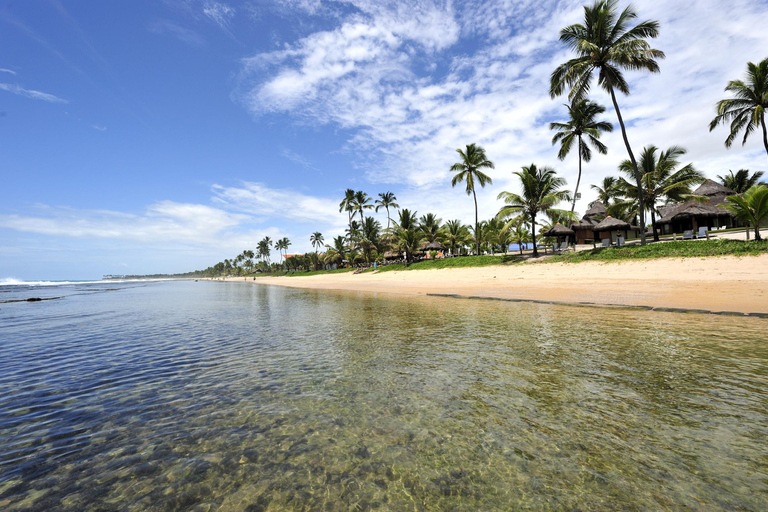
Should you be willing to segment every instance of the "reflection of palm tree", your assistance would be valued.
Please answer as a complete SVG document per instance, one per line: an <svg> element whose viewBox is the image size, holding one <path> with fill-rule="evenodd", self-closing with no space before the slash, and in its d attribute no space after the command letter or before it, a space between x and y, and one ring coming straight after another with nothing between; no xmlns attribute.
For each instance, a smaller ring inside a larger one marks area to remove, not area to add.
<svg viewBox="0 0 768 512"><path fill-rule="evenodd" d="M747 169L741 169L734 174L732 170L729 170L729 174L724 176L718 176L724 186L740 194L745 192L754 185L758 184L760 179L764 173L763 171L757 171L750 175L750 171Z"/></svg>
<svg viewBox="0 0 768 512"><path fill-rule="evenodd" d="M393 192L385 192L383 193L379 193L379 199L375 200L376 205L375 210L377 213L381 207L385 208L387 215L387 232L389 232L390 226L390 208L399 208L399 205L395 202L397 199Z"/></svg>
<svg viewBox="0 0 768 512"><path fill-rule="evenodd" d="M730 196L726 198L726 203L719 206L727 209L738 219L751 224L755 230L755 240L759 241L762 239L759 232L759 225L768 218L768 186L759 184L752 187L742 195ZM747 238L748 236L748 227L747 229Z"/></svg>
<svg viewBox="0 0 768 512"><path fill-rule="evenodd" d="M317 252L317 248L323 246L324 237L323 237L322 233L318 232L314 232L310 237L310 241L312 245L315 249L316 254Z"/></svg>
<svg viewBox="0 0 768 512"><path fill-rule="evenodd" d="M724 90L734 94L735 98L722 100L717 103L717 115L711 122L709 126L710 132L719 124L730 122L730 133L725 142L726 147L730 147L733 141L739 132L744 130L743 145L746 143L748 136L760 126L763 134L763 142L767 154L768 152L768 131L765 120L765 111L768 107L768 57L757 64L748 61L747 68L747 78L746 82L739 80L730 81Z"/></svg>
<svg viewBox="0 0 768 512"><path fill-rule="evenodd" d="M589 92L594 72L598 74L598 83L611 97L631 164L634 171L637 188L642 190L641 176L627 136L626 129L616 98L615 89L627 95L631 92L621 70L646 70L650 72L659 72L657 58L664 58L664 53L651 47L645 38L657 38L659 31L657 21L644 21L629 29L628 23L638 16L630 6L617 14L617 0L596 0L592 6L584 6L584 24L574 24L561 30L560 40L566 43L578 56L557 67L551 76L550 96L554 98L564 93L566 88L570 86L569 100L574 101L584 99ZM641 243L645 244L643 193L640 196Z"/></svg>
<svg viewBox="0 0 768 512"><path fill-rule="evenodd" d="M559 159L563 161L572 148L575 140L577 144L577 151L579 159L578 177L571 209L572 213L575 208L582 172L582 160L589 163L592 154L589 146L591 145L601 154L607 154L607 147L598 140L602 132L611 132L613 128L609 122L603 121L596 121L595 117L605 112L605 108L591 101L584 99L567 106L569 112L570 120L565 123L556 122L550 123L550 129L559 131L552 139L552 145L560 141Z"/></svg>
<svg viewBox="0 0 768 512"><path fill-rule="evenodd" d="M502 192L498 195L498 199L503 199L506 205L501 208L496 217L501 219L522 214L526 214L530 217L532 230L533 252L534 257L538 256L536 244L536 217L538 213L546 213L561 201L570 199L570 193L566 190L560 190L566 183L564 179L556 176L555 171L549 167L537 168L534 163L520 171L513 173L519 177L522 187L522 195L515 194L508 192ZM514 218L508 225L514 225Z"/></svg>
<svg viewBox="0 0 768 512"><path fill-rule="evenodd" d="M466 182L466 189L467 195L473 195L475 210L475 233L479 228L477 201L475 189L475 182L483 187L487 184L492 184L492 179L480 170L484 168L495 168L494 163L487 159L485 151L482 147L473 143L466 146L466 150L458 149L455 151L461 156L461 161L453 164L450 170L457 173L452 179L452 187L455 187L458 183ZM479 243L479 238L477 238L476 250L478 255L480 250Z"/></svg>
<svg viewBox="0 0 768 512"><path fill-rule="evenodd" d="M673 201L680 201L692 194L691 185L702 183L706 178L689 163L678 170L679 158L687 152L682 147L674 146L659 153L657 158L658 147L650 146L644 148L640 158L639 166L642 178L644 199L643 203L650 212L655 241L659 240L656 228L656 204L663 198ZM627 198L637 202L638 192L637 187L623 178L619 178L618 186ZM630 161L626 160L619 165L619 170L630 178L634 175L634 170Z"/></svg>

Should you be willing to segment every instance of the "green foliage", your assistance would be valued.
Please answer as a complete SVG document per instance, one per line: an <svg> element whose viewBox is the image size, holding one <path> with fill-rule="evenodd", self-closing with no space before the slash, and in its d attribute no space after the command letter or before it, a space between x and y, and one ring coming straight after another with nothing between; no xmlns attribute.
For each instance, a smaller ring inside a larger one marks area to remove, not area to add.
<svg viewBox="0 0 768 512"><path fill-rule="evenodd" d="M592 250L551 256L545 262L558 262L575 263L587 261L603 261L610 262L614 261L648 259L665 258L694 258L731 255L738 256L753 256L768 253L768 241L743 241L722 239L724 240L677 241L658 243L646 245L628 245L617 247L598 248Z"/></svg>
<svg viewBox="0 0 768 512"><path fill-rule="evenodd" d="M453 188L461 182L466 182L466 193L473 196L475 209L475 231L478 232L478 213L477 200L475 188L476 182L482 189L487 184L492 184L491 177L483 173L481 169L488 168L493 169L495 167L492 161L488 160L484 148L473 143L466 145L466 150L458 149L455 151L461 156L461 161L456 163L451 166L450 170L456 173L453 177L451 183ZM478 239L476 249L479 255L480 249Z"/></svg>
<svg viewBox="0 0 768 512"><path fill-rule="evenodd" d="M760 178L764 175L764 171L757 171L751 174L748 169L740 169L735 173L731 170L729 170L729 174L718 177L723 185L739 194L743 193L753 186L759 183Z"/></svg>
<svg viewBox="0 0 768 512"><path fill-rule="evenodd" d="M499 265L512 262L519 261L518 257L509 255L499 256L479 255L481 256L469 256L420 261L406 266L405 264L396 264L379 267L378 271L382 272L412 270L422 270L452 268L481 267Z"/></svg>
<svg viewBox="0 0 768 512"><path fill-rule="evenodd" d="M727 209L737 218L752 225L755 230L755 238L757 241L762 240L759 231L759 226L764 220L768 219L768 187L761 185L755 185L741 195L726 197L726 203L720 207Z"/></svg>

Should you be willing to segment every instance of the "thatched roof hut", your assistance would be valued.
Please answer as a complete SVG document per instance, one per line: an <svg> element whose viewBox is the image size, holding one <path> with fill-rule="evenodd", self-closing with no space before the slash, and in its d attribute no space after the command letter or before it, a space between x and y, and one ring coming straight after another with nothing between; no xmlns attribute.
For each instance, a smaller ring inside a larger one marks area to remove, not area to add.
<svg viewBox="0 0 768 512"><path fill-rule="evenodd" d="M584 215L582 220L586 220L587 218L596 219L602 219L606 217L607 211L604 205L601 201L595 201L591 207Z"/></svg>
<svg viewBox="0 0 768 512"><path fill-rule="evenodd" d="M736 192L708 178L702 185L697 188L693 193L697 195L710 197L722 195L726 196L735 195Z"/></svg>
<svg viewBox="0 0 768 512"><path fill-rule="evenodd" d="M542 236L549 236L558 237L571 236L575 235L575 231L558 223L557 223L546 231L542 233Z"/></svg>
<svg viewBox="0 0 768 512"><path fill-rule="evenodd" d="M627 230L631 230L631 225L628 223L622 220L608 216L594 227L594 231L608 231Z"/></svg>
<svg viewBox="0 0 768 512"><path fill-rule="evenodd" d="M395 252L391 251L388 251L383 254L383 258L386 260L394 260L398 259L403 258L403 257L402 253Z"/></svg>
<svg viewBox="0 0 768 512"><path fill-rule="evenodd" d="M429 242L425 244L422 246L422 250L428 251L435 250L444 250L444 246L443 246L439 243L436 241L432 241L434 242Z"/></svg>

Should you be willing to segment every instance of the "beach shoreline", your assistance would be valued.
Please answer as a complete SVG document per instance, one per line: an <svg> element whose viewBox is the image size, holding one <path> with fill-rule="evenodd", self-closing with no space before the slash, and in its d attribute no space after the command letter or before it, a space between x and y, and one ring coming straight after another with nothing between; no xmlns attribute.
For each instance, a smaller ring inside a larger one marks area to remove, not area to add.
<svg viewBox="0 0 768 512"><path fill-rule="evenodd" d="M381 293L403 295L439 295L525 301L549 302L579 305L628 306L661 309L768 314L768 255L743 257L728 256L705 258L634 260L612 262L510 264L484 267L401 271L378 273L339 273L308 276L260 276L255 278L233 277L224 280L309 289Z"/></svg>

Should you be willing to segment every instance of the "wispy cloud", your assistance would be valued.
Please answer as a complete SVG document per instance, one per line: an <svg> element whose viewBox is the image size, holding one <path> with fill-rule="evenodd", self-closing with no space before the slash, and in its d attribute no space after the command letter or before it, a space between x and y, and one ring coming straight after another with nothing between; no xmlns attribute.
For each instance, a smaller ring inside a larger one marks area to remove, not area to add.
<svg viewBox="0 0 768 512"><path fill-rule="evenodd" d="M156 34L167 35L175 38L191 46L204 46L206 43L205 39L195 31L168 20L156 20L147 24L147 29Z"/></svg>
<svg viewBox="0 0 768 512"><path fill-rule="evenodd" d="M228 30L229 24L235 13L235 9L223 3L217 2L206 2L203 9L203 13L211 20L221 27L223 29Z"/></svg>
<svg viewBox="0 0 768 512"><path fill-rule="evenodd" d="M92 127L94 129L98 131L104 132L107 131L107 127L102 125L97 124L93 124Z"/></svg>
<svg viewBox="0 0 768 512"><path fill-rule="evenodd" d="M311 161L305 157L297 153L286 148L283 148L281 152L282 156L291 161L298 164L303 167L310 170L323 174L321 170L314 165L313 165Z"/></svg>
<svg viewBox="0 0 768 512"><path fill-rule="evenodd" d="M52 103L69 103L69 101L58 97L54 95L38 91L25 88L17 84L0 83L0 90L4 90L11 93L33 99L40 100Z"/></svg>
<svg viewBox="0 0 768 512"><path fill-rule="evenodd" d="M481 143L498 166L491 174L496 184L484 199L486 214L493 214L500 204L493 199L499 190L514 187L510 172L532 162L555 166L572 186L576 180L576 166L572 158L558 163L547 123L563 117L565 98L550 100L548 93L549 76L554 67L570 56L558 39L560 28L581 20L583 0L543 3L524 0L479 0L454 3L425 0L410 2L351 0L345 3L353 7L332 29L314 32L278 51L261 53L243 61L241 89L238 97L256 117L273 112L291 115L296 123L331 124L350 130L345 148L372 183L388 182L415 191L414 198L425 197L424 189L449 195L449 167L455 160L454 149L470 142ZM691 4L682 0L652 0L636 6L641 19L659 19L662 36L652 44L668 53L659 76L627 72L633 95L618 99L630 127L630 139L637 152L646 144L666 147L678 143L688 148L690 160L710 176L738 166L764 167L757 144L745 150L723 149L724 133L709 133L706 127L726 83L741 76L747 60L757 61L765 57L753 49L768 47L768 9L762 0L744 0L728 5L728 23L722 23L722 2L707 0ZM582 181L583 205L591 198L588 185L613 172L626 155L619 130L604 137L610 151L608 157L598 156L587 167ZM286 0L282 3L309 12L317 12L318 4ZM594 99L608 107L610 99L595 86ZM604 118L615 123L615 114L609 109Z"/></svg>
<svg viewBox="0 0 768 512"><path fill-rule="evenodd" d="M15 71L8 69L4 68L0 68L0 72L8 73L14 75L14 77L17 73Z"/></svg>

